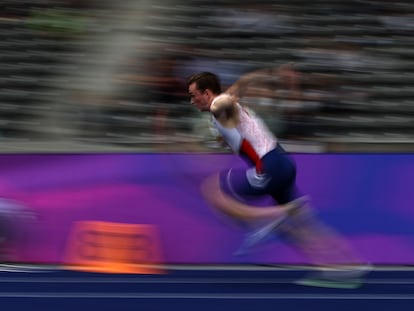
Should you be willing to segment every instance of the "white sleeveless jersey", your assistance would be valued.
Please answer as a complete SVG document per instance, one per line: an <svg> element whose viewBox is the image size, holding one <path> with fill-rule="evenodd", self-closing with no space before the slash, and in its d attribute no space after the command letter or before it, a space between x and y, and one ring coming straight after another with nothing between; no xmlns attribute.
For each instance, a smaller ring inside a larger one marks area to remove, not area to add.
<svg viewBox="0 0 414 311"><path fill-rule="evenodd" d="M253 148L258 157L261 158L276 147L277 143L277 139L260 118L252 111L238 104L237 105L237 109L239 109L239 123L237 127L233 128L229 128L223 127L213 115L212 120L213 124L226 142L235 153L239 153L241 145L243 140L246 140Z"/></svg>

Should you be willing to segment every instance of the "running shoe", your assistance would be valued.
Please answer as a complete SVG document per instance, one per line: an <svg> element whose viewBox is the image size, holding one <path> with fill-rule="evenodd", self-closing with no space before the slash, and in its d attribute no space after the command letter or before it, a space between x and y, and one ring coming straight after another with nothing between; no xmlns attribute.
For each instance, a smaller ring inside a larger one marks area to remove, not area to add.
<svg viewBox="0 0 414 311"><path fill-rule="evenodd" d="M346 268L341 268L329 270L323 270L316 272L311 273L310 275L302 279L296 281L293 283L300 285L306 286L321 287L332 288L355 289L360 287L363 283L363 277L372 271L372 266L368 264L361 266Z"/></svg>

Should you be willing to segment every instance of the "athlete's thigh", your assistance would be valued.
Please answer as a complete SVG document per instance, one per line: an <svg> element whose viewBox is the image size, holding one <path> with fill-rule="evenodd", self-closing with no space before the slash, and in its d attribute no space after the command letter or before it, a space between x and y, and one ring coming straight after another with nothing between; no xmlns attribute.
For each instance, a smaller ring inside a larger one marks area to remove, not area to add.
<svg viewBox="0 0 414 311"><path fill-rule="evenodd" d="M244 202L268 195L266 187L259 187L252 185L251 180L249 180L248 175L249 175L248 170L240 168L234 168L226 170L220 172L220 185L222 190L227 194L239 201Z"/></svg>

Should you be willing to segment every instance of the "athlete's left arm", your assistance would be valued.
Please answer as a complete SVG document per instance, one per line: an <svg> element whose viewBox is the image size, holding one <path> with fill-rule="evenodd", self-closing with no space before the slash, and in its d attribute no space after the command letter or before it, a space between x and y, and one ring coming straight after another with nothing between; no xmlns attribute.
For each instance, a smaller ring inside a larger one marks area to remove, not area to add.
<svg viewBox="0 0 414 311"><path fill-rule="evenodd" d="M255 83L260 84L268 82L273 79L277 74L278 70L285 65L280 66L260 69L254 71L243 74L240 78L225 91L225 93L229 94L239 99L239 98L243 97L244 94L251 83Z"/></svg>

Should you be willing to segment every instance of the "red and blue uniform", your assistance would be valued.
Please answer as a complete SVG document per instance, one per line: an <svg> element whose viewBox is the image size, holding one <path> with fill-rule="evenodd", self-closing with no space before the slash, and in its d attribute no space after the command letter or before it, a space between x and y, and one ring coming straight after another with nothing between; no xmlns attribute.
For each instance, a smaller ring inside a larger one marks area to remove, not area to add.
<svg viewBox="0 0 414 311"><path fill-rule="evenodd" d="M281 147L277 139L260 118L251 111L236 103L236 109L238 109L239 121L237 127L229 128L223 126L213 117L212 123L233 152L244 158L251 166L247 169L233 168L220 173L221 185L224 191L236 199L243 201L253 196L259 196L270 195L280 204L284 204L300 197L299 193L296 186L296 168L293 161Z"/></svg>

